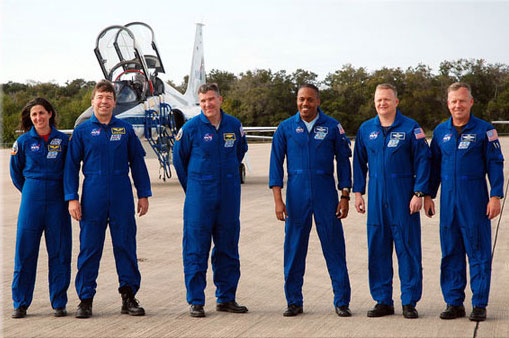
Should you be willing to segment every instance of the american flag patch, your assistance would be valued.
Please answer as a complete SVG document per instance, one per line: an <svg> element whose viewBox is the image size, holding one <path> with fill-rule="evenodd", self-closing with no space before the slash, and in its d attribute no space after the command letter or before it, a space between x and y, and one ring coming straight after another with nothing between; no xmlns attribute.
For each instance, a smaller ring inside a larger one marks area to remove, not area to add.
<svg viewBox="0 0 509 338"><path fill-rule="evenodd" d="M414 134L416 138L417 139L421 139L426 137L425 133L423 132L422 128L415 128L414 130Z"/></svg>
<svg viewBox="0 0 509 338"><path fill-rule="evenodd" d="M488 139L488 141L492 142L493 141L498 140L498 135L496 129L493 129L486 132Z"/></svg>
<svg viewBox="0 0 509 338"><path fill-rule="evenodd" d="M339 122L337 126L340 134L345 134L345 132L341 124Z"/></svg>

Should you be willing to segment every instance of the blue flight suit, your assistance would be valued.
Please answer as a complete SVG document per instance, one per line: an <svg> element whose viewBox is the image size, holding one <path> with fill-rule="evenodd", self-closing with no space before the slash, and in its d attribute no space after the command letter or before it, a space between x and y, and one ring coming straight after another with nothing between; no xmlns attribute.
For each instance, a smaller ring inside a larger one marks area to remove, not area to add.
<svg viewBox="0 0 509 338"><path fill-rule="evenodd" d="M37 133L33 126L30 131L20 136L15 143L11 152L10 171L12 182L22 194L21 203L18 217L14 276L12 284L12 294L14 308L29 307L31 303L35 284L37 263L41 236L44 231L49 263L49 287L51 304L53 308L65 308L67 301L67 291L70 281L70 272L72 237L71 221L64 198L63 181L64 163L68 145L68 137L53 127L46 143Z"/></svg>
<svg viewBox="0 0 509 338"><path fill-rule="evenodd" d="M89 120L75 128L71 139L65 167L64 186L66 200L78 200L80 162L83 161L83 173L85 178L83 183L81 204L82 210L82 218L80 222L80 252L78 258L78 271L76 277L76 289L80 300L93 298L96 291L96 281L103 249L106 228L109 224L120 288L129 285L134 295L139 290L141 277L138 267L136 251L136 230L134 202L129 172L129 167L137 192L138 198L151 197L150 181L144 158L145 152L131 125L114 117L107 125L100 123L94 114Z"/></svg>
<svg viewBox="0 0 509 338"><path fill-rule="evenodd" d="M270 164L269 187L283 187L284 170L283 165L286 156L288 177L286 197L286 205L288 216L285 222L284 260L285 292L288 305L303 306L302 289L306 258L313 215L332 284L334 295L334 306L349 306L351 291L347 269L344 236L341 221L335 216L339 201L334 179L334 159L336 157L338 185L338 189L351 188L351 169L349 157L351 157L350 142L339 123L319 110L319 116L310 133L298 113L282 122L273 136Z"/></svg>
<svg viewBox="0 0 509 338"><path fill-rule="evenodd" d="M378 304L393 305L392 292L393 267L392 263L393 241L398 259L402 305L416 305L422 294L422 267L420 213L410 214L409 205L415 191L427 193L430 173L430 151L424 133L416 121L402 115L398 109L394 122L388 129L385 136L378 116L363 123L360 127L355 141L353 167L354 175L353 191L364 194L366 189L366 176L369 168L368 207L367 223L370 291L373 298Z"/></svg>
<svg viewBox="0 0 509 338"><path fill-rule="evenodd" d="M470 271L470 284L472 292L472 305L478 307L486 307L488 303L491 273L491 223L486 214L486 210L490 196L503 197L503 156L496 131L491 124L475 117L471 114L469 121L459 135L452 123L452 118L436 127L431 143L432 161L430 191L432 198L436 197L438 188L441 182L440 213L440 234L442 254L441 269L441 284L443 296L448 305L461 306L465 298L466 276L465 252L468 256ZM489 196L486 182L486 173L490 181L491 191Z"/></svg>
<svg viewBox="0 0 509 338"><path fill-rule="evenodd" d="M173 163L180 182L186 194L184 209L183 256L187 301L190 304L204 305L205 301L206 274L212 237L214 244L211 259L217 302L222 303L234 301L240 274L238 247L240 228L240 201L241 193L239 167L248 147L244 132L239 120L221 111L221 120L219 129L212 125L203 113L185 123L176 138L173 155Z"/></svg>

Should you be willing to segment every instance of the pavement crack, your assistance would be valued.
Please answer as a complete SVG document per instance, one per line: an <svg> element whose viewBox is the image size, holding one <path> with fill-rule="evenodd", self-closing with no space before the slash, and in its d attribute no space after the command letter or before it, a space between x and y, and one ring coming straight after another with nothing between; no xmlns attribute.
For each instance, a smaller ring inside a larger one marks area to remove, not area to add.
<svg viewBox="0 0 509 338"><path fill-rule="evenodd" d="M478 331L480 323L481 322L477 322L474 330L473 338L477 338Z"/></svg>

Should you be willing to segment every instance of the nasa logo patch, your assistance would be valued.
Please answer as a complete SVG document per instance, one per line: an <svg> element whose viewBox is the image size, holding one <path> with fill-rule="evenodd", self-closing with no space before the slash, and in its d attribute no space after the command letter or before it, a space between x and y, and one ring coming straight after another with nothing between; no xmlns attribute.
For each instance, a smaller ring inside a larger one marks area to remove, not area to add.
<svg viewBox="0 0 509 338"><path fill-rule="evenodd" d="M36 143L33 143L30 148L32 152L38 152L40 149L40 144Z"/></svg>
<svg viewBox="0 0 509 338"><path fill-rule="evenodd" d="M369 138L370 140L374 140L377 139L378 136L380 132L378 131L374 131L370 133Z"/></svg>
<svg viewBox="0 0 509 338"><path fill-rule="evenodd" d="M209 142L213 140L213 135L209 133L207 133L203 136L203 140L206 142Z"/></svg>

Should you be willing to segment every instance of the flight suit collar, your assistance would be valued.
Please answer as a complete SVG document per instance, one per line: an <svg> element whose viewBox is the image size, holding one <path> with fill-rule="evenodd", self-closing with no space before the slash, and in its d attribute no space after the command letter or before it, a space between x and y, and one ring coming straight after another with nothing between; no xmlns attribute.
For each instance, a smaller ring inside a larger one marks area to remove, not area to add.
<svg viewBox="0 0 509 338"><path fill-rule="evenodd" d="M97 124L102 125L104 124L100 122L95 115L95 112L94 112L91 117L90 120L91 122ZM120 120L113 116L112 117L108 124L107 125L109 126L114 124L118 122Z"/></svg>
<svg viewBox="0 0 509 338"><path fill-rule="evenodd" d="M397 108L395 119L390 127L391 128L393 128L399 126L402 122L403 118L401 112ZM378 114L377 115L374 120L374 124L378 127L382 128Z"/></svg>
<svg viewBox="0 0 509 338"><path fill-rule="evenodd" d="M200 112L200 119L202 123L208 124L214 127L215 128L204 114L202 110ZM225 113L224 112L221 108L220 111L221 117L220 121L220 125L222 123L224 116Z"/></svg>
<svg viewBox="0 0 509 338"><path fill-rule="evenodd" d="M470 117L468 122L464 127L462 130L462 133L467 130L470 130L475 128L477 124L477 120L473 114L471 113L470 112ZM447 122L446 125L449 130L456 130L456 129L453 124L452 119L452 117L450 117Z"/></svg>
<svg viewBox="0 0 509 338"><path fill-rule="evenodd" d="M323 110L322 112L319 106L318 109L318 118L316 122L315 121L315 125L319 124L323 118L324 115ZM298 125L301 120L303 125L304 123L300 116L300 112L298 111L294 116L294 122Z"/></svg>
<svg viewBox="0 0 509 338"><path fill-rule="evenodd" d="M39 136L34 126L32 126L29 132L29 135L33 138L39 139L43 137ZM55 137L57 135L57 131L55 127L53 126L49 126L51 127L51 131L49 137L48 136L48 141Z"/></svg>

